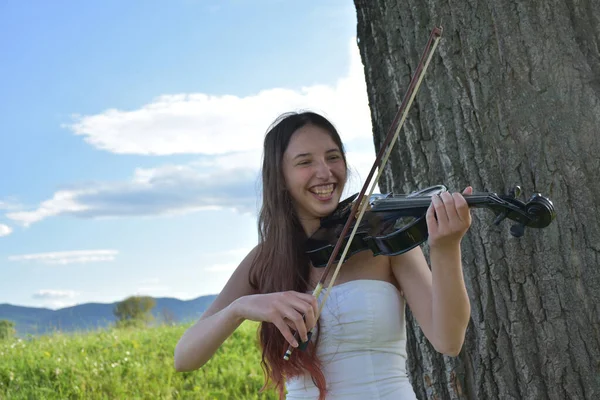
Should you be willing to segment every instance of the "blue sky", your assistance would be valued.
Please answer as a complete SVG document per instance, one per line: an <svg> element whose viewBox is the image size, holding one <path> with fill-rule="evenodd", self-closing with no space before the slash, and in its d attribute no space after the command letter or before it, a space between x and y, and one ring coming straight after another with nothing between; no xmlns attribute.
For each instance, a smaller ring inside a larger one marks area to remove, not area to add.
<svg viewBox="0 0 600 400"><path fill-rule="evenodd" d="M87 302L114 302L134 294L187 299L218 292L249 249L256 245L256 216L258 207L260 150L267 126L282 112L308 108L325 114L337 126L347 147L349 163L354 173L346 194L358 191L374 157L370 119L362 66L356 44L356 13L352 2L346 0L260 1L207 0L58 2L9 0L0 2L0 221L0 303L57 308Z"/></svg>

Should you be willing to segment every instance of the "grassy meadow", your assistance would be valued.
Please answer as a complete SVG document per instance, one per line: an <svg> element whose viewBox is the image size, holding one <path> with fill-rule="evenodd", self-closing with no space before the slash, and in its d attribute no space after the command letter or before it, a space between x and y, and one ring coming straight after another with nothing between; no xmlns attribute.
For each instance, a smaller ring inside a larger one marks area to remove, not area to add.
<svg viewBox="0 0 600 400"><path fill-rule="evenodd" d="M277 399L272 389L259 394L263 379L256 333L257 323L245 322L224 344L217 353L202 369L192 372L180 373L175 371L173 365L173 354L176 343L189 325L164 326L141 329L112 329L86 333L68 334L57 333L23 340L17 338L0 341L0 399L111 399Z"/></svg>

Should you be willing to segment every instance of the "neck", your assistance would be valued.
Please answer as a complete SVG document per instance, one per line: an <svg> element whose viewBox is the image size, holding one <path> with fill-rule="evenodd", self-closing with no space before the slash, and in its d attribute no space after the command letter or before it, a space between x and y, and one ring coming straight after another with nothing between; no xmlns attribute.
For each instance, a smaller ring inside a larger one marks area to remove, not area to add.
<svg viewBox="0 0 600 400"><path fill-rule="evenodd" d="M311 236L319 229L320 225L320 218L314 217L301 217L299 216L298 218L302 226L304 231L309 238Z"/></svg>
<svg viewBox="0 0 600 400"><path fill-rule="evenodd" d="M431 204L431 197L422 196L424 197L405 198L407 197L384 199L377 205L377 210L381 211L408 208L420 207L425 208ZM489 202L489 196L486 194L475 194L471 195L463 195L468 205L471 207L486 206Z"/></svg>

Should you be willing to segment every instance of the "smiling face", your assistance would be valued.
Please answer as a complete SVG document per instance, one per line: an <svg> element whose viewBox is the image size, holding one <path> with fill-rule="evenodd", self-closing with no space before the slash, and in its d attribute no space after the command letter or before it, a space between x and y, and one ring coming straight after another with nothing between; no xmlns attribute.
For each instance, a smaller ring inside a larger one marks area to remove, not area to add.
<svg viewBox="0 0 600 400"><path fill-rule="evenodd" d="M301 222L307 232L313 232L319 225L319 219L330 214L336 209L342 194L347 174L346 165L341 150L335 143L328 131L320 127L309 124L298 129L292 136L283 157L283 173L287 188L291 196L294 207Z"/></svg>

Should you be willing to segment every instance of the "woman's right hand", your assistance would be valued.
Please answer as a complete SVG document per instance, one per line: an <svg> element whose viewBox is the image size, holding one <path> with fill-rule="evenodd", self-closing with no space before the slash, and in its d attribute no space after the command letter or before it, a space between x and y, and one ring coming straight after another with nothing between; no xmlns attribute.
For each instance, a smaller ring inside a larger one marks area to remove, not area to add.
<svg viewBox="0 0 600 400"><path fill-rule="evenodd" d="M302 293L294 291L287 291L265 294L259 294L243 296L235 300L236 314L245 319L254 321L265 322L271 322L276 326L285 338L293 347L298 347L298 343L295 339L291 329L297 331L303 343L308 340L307 335L308 331L316 325L316 316L318 312L318 303L316 298L311 294Z"/></svg>

